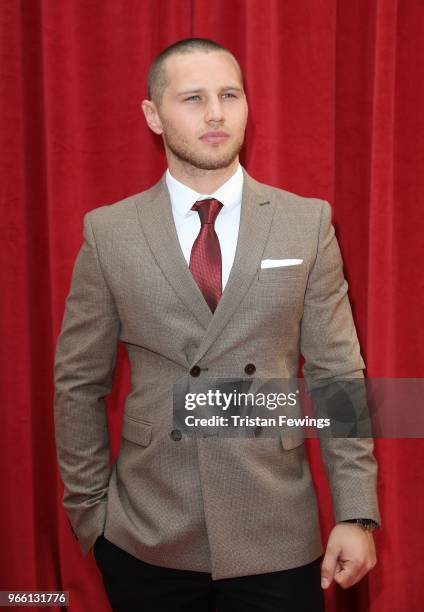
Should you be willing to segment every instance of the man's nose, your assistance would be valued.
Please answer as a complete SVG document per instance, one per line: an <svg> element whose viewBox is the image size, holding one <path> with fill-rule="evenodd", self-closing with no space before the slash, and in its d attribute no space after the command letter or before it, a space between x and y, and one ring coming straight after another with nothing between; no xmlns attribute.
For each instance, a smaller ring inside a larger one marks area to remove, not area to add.
<svg viewBox="0 0 424 612"><path fill-rule="evenodd" d="M222 100L218 97L210 97L207 103L205 115L206 121L222 121L224 116L222 104Z"/></svg>

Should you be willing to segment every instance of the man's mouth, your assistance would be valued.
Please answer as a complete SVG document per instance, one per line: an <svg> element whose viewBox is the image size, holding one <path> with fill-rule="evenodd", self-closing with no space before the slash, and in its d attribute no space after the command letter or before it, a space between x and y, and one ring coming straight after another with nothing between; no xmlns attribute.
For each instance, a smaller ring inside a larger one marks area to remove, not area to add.
<svg viewBox="0 0 424 612"><path fill-rule="evenodd" d="M200 139L210 143L219 143L224 141L229 138L229 134L225 132L221 131L209 131L201 136Z"/></svg>

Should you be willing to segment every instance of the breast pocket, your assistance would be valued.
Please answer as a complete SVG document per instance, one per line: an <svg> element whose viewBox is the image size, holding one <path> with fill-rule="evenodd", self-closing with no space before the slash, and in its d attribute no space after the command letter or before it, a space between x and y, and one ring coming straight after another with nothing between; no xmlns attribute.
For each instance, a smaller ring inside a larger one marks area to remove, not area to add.
<svg viewBox="0 0 424 612"><path fill-rule="evenodd" d="M264 268L260 268L258 272L258 280L261 282L280 282L285 279L294 278L301 278L305 276L307 270L306 266L303 262L302 264L283 266Z"/></svg>
<svg viewBox="0 0 424 612"><path fill-rule="evenodd" d="M307 268L305 264L272 268L265 268L259 269L255 285L257 292L265 297L275 296L287 301L295 301L303 300L306 287L307 277Z"/></svg>

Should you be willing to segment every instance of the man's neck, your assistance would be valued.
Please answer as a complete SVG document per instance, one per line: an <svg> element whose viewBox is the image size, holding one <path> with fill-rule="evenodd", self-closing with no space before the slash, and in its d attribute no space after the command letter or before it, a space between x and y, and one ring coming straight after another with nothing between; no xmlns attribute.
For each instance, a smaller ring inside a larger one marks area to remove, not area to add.
<svg viewBox="0 0 424 612"><path fill-rule="evenodd" d="M188 164L174 163L168 160L169 171L174 178L195 191L200 194L212 194L230 178L234 175L237 170L239 163L238 156L230 165L224 168L209 170L200 169Z"/></svg>

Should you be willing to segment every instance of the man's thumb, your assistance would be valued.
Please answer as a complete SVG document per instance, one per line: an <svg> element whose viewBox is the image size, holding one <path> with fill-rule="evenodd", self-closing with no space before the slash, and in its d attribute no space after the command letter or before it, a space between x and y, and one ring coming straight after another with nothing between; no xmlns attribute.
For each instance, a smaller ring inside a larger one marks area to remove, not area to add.
<svg viewBox="0 0 424 612"><path fill-rule="evenodd" d="M326 553L323 560L321 568L321 586L324 590L329 587L333 579L337 565L337 561L338 555L336 551L327 549Z"/></svg>

